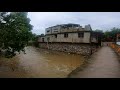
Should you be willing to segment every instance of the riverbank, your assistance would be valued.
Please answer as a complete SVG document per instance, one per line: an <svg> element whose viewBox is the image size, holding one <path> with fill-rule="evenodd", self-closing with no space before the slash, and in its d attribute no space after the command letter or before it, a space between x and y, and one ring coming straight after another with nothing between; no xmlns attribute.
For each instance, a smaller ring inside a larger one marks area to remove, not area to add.
<svg viewBox="0 0 120 90"><path fill-rule="evenodd" d="M70 73L68 74L67 78L71 78L72 76L77 74L77 73L82 71L86 68L87 68L89 64L91 64L93 60L90 58L95 55L94 54L98 52L101 48L102 47L99 48L91 55L84 57L85 58L84 63L80 66L78 67Z"/></svg>

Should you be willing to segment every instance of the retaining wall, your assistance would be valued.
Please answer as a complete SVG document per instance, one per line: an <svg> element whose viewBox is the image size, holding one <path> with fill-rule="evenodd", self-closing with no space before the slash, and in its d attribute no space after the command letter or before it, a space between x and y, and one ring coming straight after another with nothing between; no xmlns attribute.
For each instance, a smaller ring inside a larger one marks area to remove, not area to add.
<svg viewBox="0 0 120 90"><path fill-rule="evenodd" d="M42 48L53 50L66 52L69 53L74 53L84 55L90 55L91 53L91 49L93 54L96 50L96 46L94 45L90 46L90 44L81 44L67 43L39 43L39 47Z"/></svg>

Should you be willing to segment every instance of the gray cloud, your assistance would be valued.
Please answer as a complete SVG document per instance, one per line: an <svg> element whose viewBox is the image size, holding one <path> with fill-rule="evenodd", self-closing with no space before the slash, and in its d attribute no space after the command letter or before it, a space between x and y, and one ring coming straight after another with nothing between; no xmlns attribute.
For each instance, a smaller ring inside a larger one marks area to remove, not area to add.
<svg viewBox="0 0 120 90"><path fill-rule="evenodd" d="M33 33L40 34L45 32L45 28L59 24L72 23L80 24L80 25L84 27L84 25L89 24L91 25L92 29L101 29L105 30L109 29L113 27L119 27L120 21L120 12L30 12L29 11L28 16L31 20L31 23L34 27L32 31Z"/></svg>

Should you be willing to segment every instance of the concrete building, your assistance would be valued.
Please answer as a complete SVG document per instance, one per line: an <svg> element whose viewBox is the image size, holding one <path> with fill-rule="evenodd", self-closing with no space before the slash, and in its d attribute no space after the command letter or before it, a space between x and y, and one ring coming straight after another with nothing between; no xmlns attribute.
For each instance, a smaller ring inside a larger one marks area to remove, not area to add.
<svg viewBox="0 0 120 90"><path fill-rule="evenodd" d="M85 25L85 26L84 28L78 24L61 24L63 25L58 25L50 27L45 29L45 36L43 36L39 37L39 40L37 41L42 42L52 42L50 43L54 42L52 43L56 42L60 42L63 43L61 42L66 43L64 42L69 43L89 43L94 42L92 43L97 43L97 35L94 34L94 32L92 32L92 29L90 25Z"/></svg>
<svg viewBox="0 0 120 90"><path fill-rule="evenodd" d="M38 40L39 44L40 49L41 48L44 48L52 50L61 51L69 53L75 53L85 55L91 55L91 53L95 52L97 47L95 47L99 45L99 42L101 42L100 38L100 34L97 32L93 32L91 26L86 24L84 28L78 24L60 24L62 25L58 25L50 27L45 29L45 35L41 35Z"/></svg>

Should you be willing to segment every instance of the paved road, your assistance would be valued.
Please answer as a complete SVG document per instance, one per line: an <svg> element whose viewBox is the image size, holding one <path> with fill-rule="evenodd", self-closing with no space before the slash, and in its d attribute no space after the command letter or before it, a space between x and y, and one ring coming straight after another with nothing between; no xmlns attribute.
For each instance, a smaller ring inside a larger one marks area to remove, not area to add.
<svg viewBox="0 0 120 90"><path fill-rule="evenodd" d="M110 47L102 47L99 51L93 54L91 58L92 59L90 64L82 71L80 71L70 77L73 78L120 78L120 64L118 59L119 59L118 57Z"/></svg>

